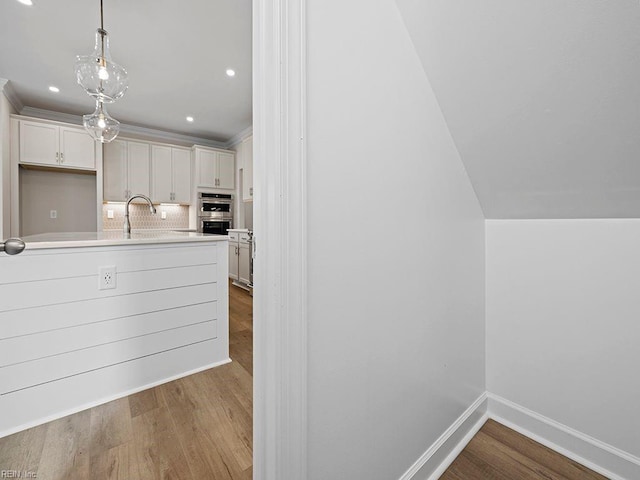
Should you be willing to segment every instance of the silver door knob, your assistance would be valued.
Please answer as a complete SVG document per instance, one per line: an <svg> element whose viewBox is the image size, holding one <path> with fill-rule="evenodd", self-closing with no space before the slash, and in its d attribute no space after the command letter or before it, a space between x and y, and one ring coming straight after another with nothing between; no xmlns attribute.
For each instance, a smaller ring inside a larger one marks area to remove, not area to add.
<svg viewBox="0 0 640 480"><path fill-rule="evenodd" d="M5 243L0 242L0 252L4 251L7 255L13 255L20 254L25 248L25 243L21 239L15 238L11 238L3 242Z"/></svg>

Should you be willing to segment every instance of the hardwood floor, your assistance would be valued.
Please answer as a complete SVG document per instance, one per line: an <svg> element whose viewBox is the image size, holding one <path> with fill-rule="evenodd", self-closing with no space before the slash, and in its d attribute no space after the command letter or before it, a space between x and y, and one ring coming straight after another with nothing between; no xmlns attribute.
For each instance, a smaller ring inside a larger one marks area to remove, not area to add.
<svg viewBox="0 0 640 480"><path fill-rule="evenodd" d="M607 480L606 478L544 446L490 419L481 429L442 476L440 480Z"/></svg>
<svg viewBox="0 0 640 480"><path fill-rule="evenodd" d="M0 439L0 470L13 470L21 472L24 478L31 472L37 474L37 480L205 480L252 480L252 345L253 340L252 297L243 290L230 285L230 353L233 363L187 377Z"/></svg>

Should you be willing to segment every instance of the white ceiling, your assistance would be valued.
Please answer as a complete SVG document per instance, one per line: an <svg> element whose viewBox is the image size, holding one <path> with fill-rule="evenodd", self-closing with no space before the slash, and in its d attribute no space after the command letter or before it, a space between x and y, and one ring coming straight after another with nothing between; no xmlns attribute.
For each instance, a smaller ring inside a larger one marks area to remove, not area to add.
<svg viewBox="0 0 640 480"><path fill-rule="evenodd" d="M126 95L109 108L110 115L124 123L171 131L223 142L249 127L252 123L251 0L190 0L186 2L171 0L104 0L105 28L110 33L112 58L129 71L130 86ZM89 54L93 49L95 31L99 25L99 0L34 0L34 6L27 7L14 0L1 0L0 5L0 77L9 79L20 100L27 106L76 114L92 113L95 107L90 97L75 83L74 64L76 54ZM233 79L224 74L228 67L238 72ZM49 84L61 88L59 95L48 91ZM185 121L187 114L196 118L192 125Z"/></svg>
<svg viewBox="0 0 640 480"><path fill-rule="evenodd" d="M640 2L636 0L396 0L487 218L531 218L640 217Z"/></svg>

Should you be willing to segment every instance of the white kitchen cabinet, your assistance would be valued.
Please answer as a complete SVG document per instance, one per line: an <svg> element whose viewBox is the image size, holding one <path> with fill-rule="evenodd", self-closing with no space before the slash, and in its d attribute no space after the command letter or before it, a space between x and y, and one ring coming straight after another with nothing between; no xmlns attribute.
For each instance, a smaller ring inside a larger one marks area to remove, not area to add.
<svg viewBox="0 0 640 480"><path fill-rule="evenodd" d="M187 149L172 148L173 185L174 198L174 202L182 204L189 204L191 201L191 151Z"/></svg>
<svg viewBox="0 0 640 480"><path fill-rule="evenodd" d="M147 143L122 140L115 140L105 145L104 150L104 201L125 201L133 194L143 194L149 196L150 192L150 147Z"/></svg>
<svg viewBox="0 0 640 480"><path fill-rule="evenodd" d="M218 188L231 189L232 191L235 187L235 155L231 152L218 152Z"/></svg>
<svg viewBox="0 0 640 480"><path fill-rule="evenodd" d="M103 196L105 201L122 201L126 200L128 187L127 176L127 141L115 140L104 146L103 171Z"/></svg>
<svg viewBox="0 0 640 480"><path fill-rule="evenodd" d="M239 249L238 234L229 233L229 278L233 280L238 280L239 262Z"/></svg>
<svg viewBox="0 0 640 480"><path fill-rule="evenodd" d="M154 202L175 203L187 204L190 203L191 191L191 154L188 149L184 149L162 145L151 145L151 160L152 164L151 175L151 197Z"/></svg>
<svg viewBox="0 0 640 480"><path fill-rule="evenodd" d="M251 249L250 247L251 237L247 230L236 230L229 232L229 277L233 280L235 284L244 288L252 286L251 279Z"/></svg>
<svg viewBox="0 0 640 480"><path fill-rule="evenodd" d="M29 164L63 168L68 168L86 170L96 170L96 145L94 140L81 128L37 121L24 121L19 121L19 162L23 164Z"/></svg>
<svg viewBox="0 0 640 480"><path fill-rule="evenodd" d="M250 252L249 243L240 242L239 245L238 268L238 280L242 283L249 285L251 284L250 275Z"/></svg>
<svg viewBox="0 0 640 480"><path fill-rule="evenodd" d="M235 187L235 156L233 152L202 147L194 147L195 155L196 177L196 182L198 187L225 189L233 190Z"/></svg>
<svg viewBox="0 0 640 480"><path fill-rule="evenodd" d="M83 169L94 170L96 165L96 153L95 155L96 144L95 140L83 129L68 127L60 127L60 165L64 167L71 167Z"/></svg>
<svg viewBox="0 0 640 480"><path fill-rule="evenodd" d="M150 145L146 143L127 141L128 180L129 196L136 194L150 195Z"/></svg>
<svg viewBox="0 0 640 480"><path fill-rule="evenodd" d="M250 136L242 142L241 146L242 156L243 157L242 164L243 173L242 182L242 195L243 201L253 201L253 138Z"/></svg>

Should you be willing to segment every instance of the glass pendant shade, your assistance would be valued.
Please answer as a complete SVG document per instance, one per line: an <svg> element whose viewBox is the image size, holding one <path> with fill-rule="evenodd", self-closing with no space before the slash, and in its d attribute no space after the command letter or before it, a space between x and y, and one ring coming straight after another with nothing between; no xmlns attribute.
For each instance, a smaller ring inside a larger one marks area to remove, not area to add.
<svg viewBox="0 0 640 480"><path fill-rule="evenodd" d="M100 27L96 33L96 42L94 51L88 55L80 55L76 56L75 70L78 84L90 95L103 103L112 103L124 95L128 87L128 75L125 68L112 61L109 49L109 37L107 32Z"/></svg>
<svg viewBox="0 0 640 480"><path fill-rule="evenodd" d="M91 114L83 116L83 124L88 133L97 141L104 143L108 143L115 139L119 133L120 129L120 123L109 115L104 104L98 100L96 103L96 110Z"/></svg>

